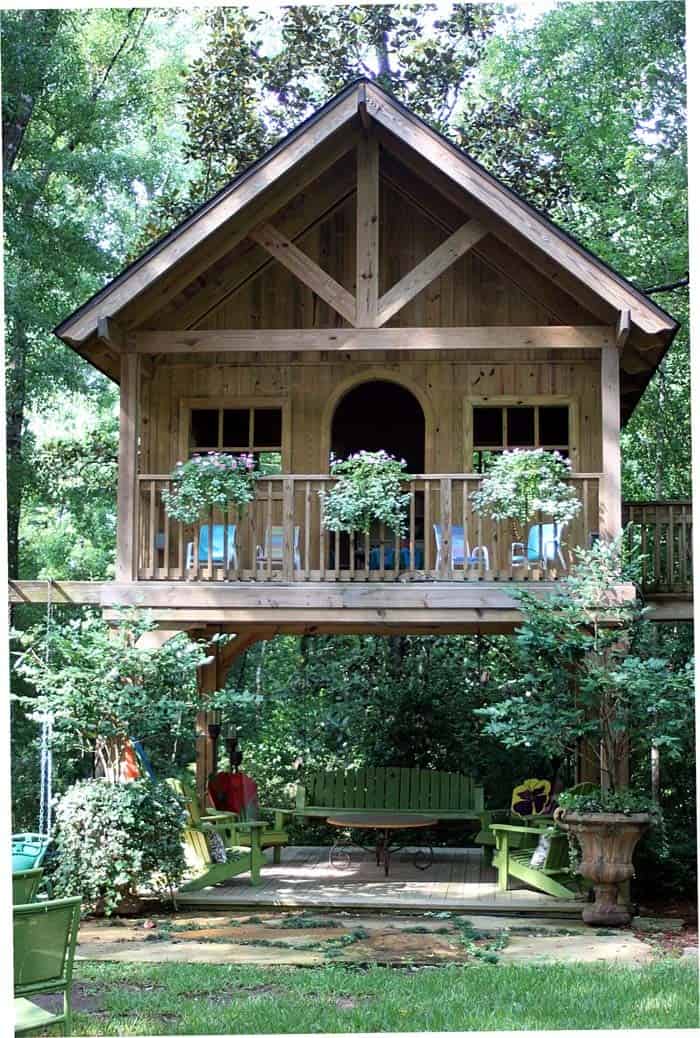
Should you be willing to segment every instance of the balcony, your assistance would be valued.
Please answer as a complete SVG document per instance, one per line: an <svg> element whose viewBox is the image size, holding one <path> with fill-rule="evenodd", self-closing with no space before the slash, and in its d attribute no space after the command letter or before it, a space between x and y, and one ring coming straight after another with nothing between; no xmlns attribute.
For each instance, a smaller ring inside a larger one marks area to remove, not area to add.
<svg viewBox="0 0 700 1038"><path fill-rule="evenodd" d="M338 534L325 529L322 519L322 492L330 489L336 480L327 475L294 474L263 477L256 484L256 497L240 518L235 509L214 509L196 528L168 519L162 501L162 491L170 487L170 475L145 474L138 477L136 528L136 579L142 581L276 582L394 582L535 581L560 579L574 562L574 548L590 546L598 530L599 473L572 474L571 479L582 506L575 520L564 529L558 544L551 541L552 529L547 515L536 516L524 539L530 534L529 546L513 550L513 542L521 539L508 521L494 522L475 513L471 496L482 480L480 474L418 474L405 482L409 498L406 536L399 538L379 524L368 533Z"/></svg>

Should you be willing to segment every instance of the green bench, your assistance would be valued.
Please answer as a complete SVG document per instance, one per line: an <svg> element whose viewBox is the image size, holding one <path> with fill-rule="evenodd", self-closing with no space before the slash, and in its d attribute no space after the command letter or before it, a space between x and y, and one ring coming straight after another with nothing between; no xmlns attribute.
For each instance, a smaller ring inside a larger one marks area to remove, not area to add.
<svg viewBox="0 0 700 1038"><path fill-rule="evenodd" d="M297 818L324 818L341 811L364 812L423 813L444 821L459 821L479 818L484 809L483 788L468 775L413 768L389 767L366 767L344 771L322 771L305 775L304 782L296 786L296 808L287 812Z"/></svg>

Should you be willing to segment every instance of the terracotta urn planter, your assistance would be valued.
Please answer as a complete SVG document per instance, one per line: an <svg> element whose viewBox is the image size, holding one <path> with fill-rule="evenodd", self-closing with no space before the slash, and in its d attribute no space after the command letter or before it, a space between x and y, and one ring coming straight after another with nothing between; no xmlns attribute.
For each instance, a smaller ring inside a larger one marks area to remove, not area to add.
<svg viewBox="0 0 700 1038"><path fill-rule="evenodd" d="M558 807L553 816L559 826L576 837L582 852L582 859L578 869L579 873L594 884L595 901L583 909L583 921L591 925L616 927L630 925L631 914L627 906L618 903L619 885L635 876L632 860L636 845L650 824L650 815L645 813L627 815L620 813L577 813Z"/></svg>

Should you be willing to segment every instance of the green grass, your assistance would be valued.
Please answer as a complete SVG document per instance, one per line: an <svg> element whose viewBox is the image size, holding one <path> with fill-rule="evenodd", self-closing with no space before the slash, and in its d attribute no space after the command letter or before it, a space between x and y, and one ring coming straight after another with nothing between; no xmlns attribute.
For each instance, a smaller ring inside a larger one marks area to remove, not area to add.
<svg viewBox="0 0 700 1038"><path fill-rule="evenodd" d="M100 1003L100 1012L77 1012L74 1018L74 1035L145 1035L400 1031L513 1030L695 1027L698 1023L698 984L695 966L668 959L639 968L576 964L544 966L443 966L425 969L373 967L365 969L328 965L311 968L176 964L77 963L75 976Z"/></svg>

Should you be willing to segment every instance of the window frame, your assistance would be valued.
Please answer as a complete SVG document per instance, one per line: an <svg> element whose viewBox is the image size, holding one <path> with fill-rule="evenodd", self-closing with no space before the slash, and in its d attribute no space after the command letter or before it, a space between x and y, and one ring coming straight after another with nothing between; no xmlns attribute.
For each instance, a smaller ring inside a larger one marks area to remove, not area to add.
<svg viewBox="0 0 700 1038"><path fill-rule="evenodd" d="M189 460L193 453L190 448L191 412L200 409L219 410L219 439L221 438L223 422L223 410L248 410L252 413L253 409L277 409L281 411L281 473L291 472L291 416L288 398L260 396L252 397L220 396L222 397L200 397L184 398L180 399L178 448L179 452L179 460ZM273 452L274 448L259 448L256 453ZM224 448L199 448L204 450L208 449L223 450ZM249 431L251 418L249 414ZM245 453L250 448L246 446Z"/></svg>
<svg viewBox="0 0 700 1038"><path fill-rule="evenodd" d="M569 411L568 420L568 431L569 439L568 454L573 473L578 471L578 433L579 423L578 401L569 395L553 394L541 394L529 396L518 396L510 394L493 396L467 396L464 401L463 418L464 472L475 472L473 457L475 450L490 450L497 454L509 449L535 449L523 447L514 448L502 447L494 447L474 448L474 410L479 407L487 407L502 408L503 414L504 440L507 417L506 408L519 406L526 407L567 406ZM538 438L539 426L538 415L536 410L535 417L536 440ZM557 448L543 448L553 450Z"/></svg>

